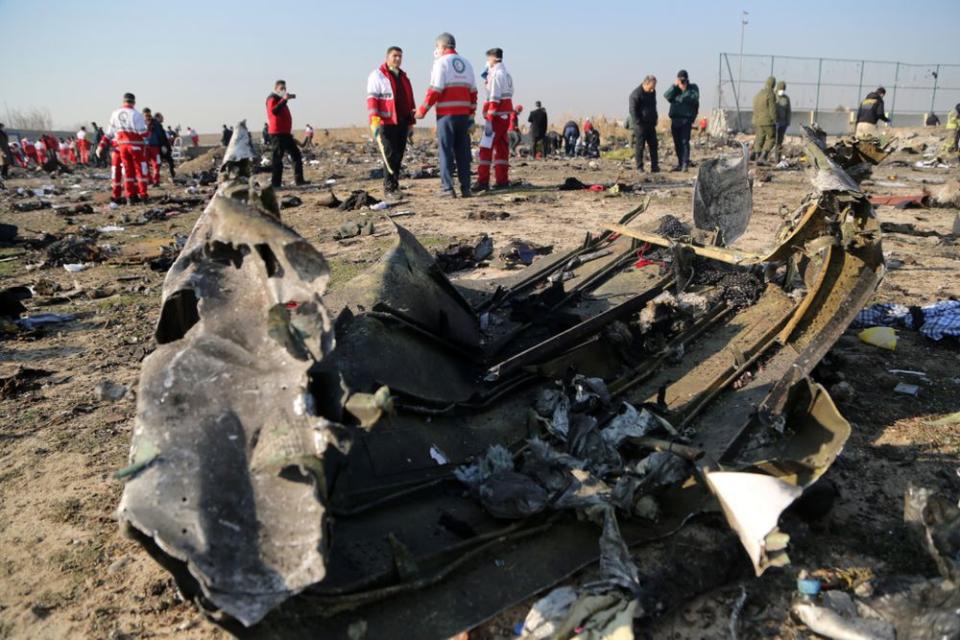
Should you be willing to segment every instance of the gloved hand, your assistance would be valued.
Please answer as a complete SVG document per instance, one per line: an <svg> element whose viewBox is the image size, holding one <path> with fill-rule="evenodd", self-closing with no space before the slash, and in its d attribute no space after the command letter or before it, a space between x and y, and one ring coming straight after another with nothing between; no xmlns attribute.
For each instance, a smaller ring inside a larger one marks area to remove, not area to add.
<svg viewBox="0 0 960 640"><path fill-rule="evenodd" d="M98 159L102 159L103 153L103 148L98 146L96 150L95 151L95 155Z"/></svg>
<svg viewBox="0 0 960 640"><path fill-rule="evenodd" d="M370 126L371 132L374 138L377 139L380 135L381 131L382 119L378 116L371 116Z"/></svg>

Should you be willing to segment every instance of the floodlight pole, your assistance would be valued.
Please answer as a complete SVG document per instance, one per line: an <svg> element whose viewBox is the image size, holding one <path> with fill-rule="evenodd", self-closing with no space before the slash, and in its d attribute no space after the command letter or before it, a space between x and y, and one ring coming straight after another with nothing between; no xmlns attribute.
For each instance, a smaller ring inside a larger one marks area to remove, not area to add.
<svg viewBox="0 0 960 640"><path fill-rule="evenodd" d="M742 11L741 22L741 27L740 44L738 64L737 95L741 96L743 57L744 43L745 27L748 23L747 17L749 12L745 11Z"/></svg>

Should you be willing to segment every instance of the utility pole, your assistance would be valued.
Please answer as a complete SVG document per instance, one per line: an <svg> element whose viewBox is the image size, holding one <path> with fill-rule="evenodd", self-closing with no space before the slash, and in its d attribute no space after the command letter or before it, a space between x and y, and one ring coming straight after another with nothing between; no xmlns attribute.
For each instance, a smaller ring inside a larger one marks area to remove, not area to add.
<svg viewBox="0 0 960 640"><path fill-rule="evenodd" d="M741 17L741 28L740 43L738 68L737 91L738 101L742 94L741 90L742 80L743 55L744 45L745 28L748 23L747 16L748 16L748 12L744 10Z"/></svg>

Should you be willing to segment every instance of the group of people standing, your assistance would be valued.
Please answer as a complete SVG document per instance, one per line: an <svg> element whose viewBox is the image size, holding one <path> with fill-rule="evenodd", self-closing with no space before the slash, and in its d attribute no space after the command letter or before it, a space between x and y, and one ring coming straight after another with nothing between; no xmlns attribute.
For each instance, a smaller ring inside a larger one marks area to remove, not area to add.
<svg viewBox="0 0 960 640"><path fill-rule="evenodd" d="M148 185L160 185L160 162L167 162L172 180L175 174L172 150L171 129L164 129L162 113L154 113L147 107L142 112L136 109L136 99L133 93L124 93L122 105L111 114L106 131L101 129L96 146L96 156L103 160L109 150L111 170L111 202L116 204L145 202L148 198Z"/></svg>
<svg viewBox="0 0 960 640"><path fill-rule="evenodd" d="M636 167L639 172L644 172L644 152L648 150L650 157L650 172L660 172L657 132L658 115L656 87L658 82L655 76L647 75L643 81L630 95L628 102L630 121L634 134ZM690 165L690 142L693 126L699 112L700 95L698 85L690 83L688 72L682 69L678 73L673 85L664 93L664 97L670 105L669 114L677 164L671 171L687 171Z"/></svg>
<svg viewBox="0 0 960 640"><path fill-rule="evenodd" d="M443 32L436 40L429 87L421 104L417 107L409 78L401 68L403 52L399 46L388 47L385 61L367 77L367 109L370 129L384 161L384 189L387 200L399 197L399 176L410 131L431 109L435 109L442 197L456 197L454 179L456 175L460 197L470 197L473 193L492 188L503 188L509 185L509 160L514 139L519 130L518 115L522 107L513 108L514 85L512 77L504 63L502 48L491 48L486 53L486 67L481 75L486 95L481 108L484 129L479 143L477 181L471 185L471 133L478 104L478 90L472 64L457 52L455 36Z"/></svg>
<svg viewBox="0 0 960 640"><path fill-rule="evenodd" d="M91 143L85 126L80 128L74 137L57 137L51 134L41 134L33 141L24 136L17 136L16 140L11 140L3 124L0 124L0 171L3 177L7 177L10 166L44 168L58 168L63 165L68 166L87 165L91 163ZM95 127L94 132L103 132Z"/></svg>

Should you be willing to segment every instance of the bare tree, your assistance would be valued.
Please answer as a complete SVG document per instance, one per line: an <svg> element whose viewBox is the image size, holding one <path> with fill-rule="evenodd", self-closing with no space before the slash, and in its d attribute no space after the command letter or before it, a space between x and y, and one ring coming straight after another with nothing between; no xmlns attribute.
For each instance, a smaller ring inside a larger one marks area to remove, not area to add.
<svg viewBox="0 0 960 640"><path fill-rule="evenodd" d="M7 105L5 112L3 121L8 128L39 131L48 131L53 129L52 117L48 109L44 108L32 107L27 109L11 108Z"/></svg>

